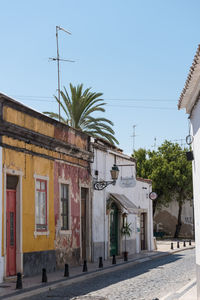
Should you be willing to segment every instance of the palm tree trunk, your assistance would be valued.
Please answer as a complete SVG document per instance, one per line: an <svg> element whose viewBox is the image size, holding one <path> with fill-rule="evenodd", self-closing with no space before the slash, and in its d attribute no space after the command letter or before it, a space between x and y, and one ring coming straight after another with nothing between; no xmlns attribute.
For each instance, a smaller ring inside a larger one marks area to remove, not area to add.
<svg viewBox="0 0 200 300"><path fill-rule="evenodd" d="M182 205L183 205L182 201L177 202L179 203L178 219L177 221L176 230L174 236L174 238L178 238L179 236L182 224L181 220L182 210Z"/></svg>

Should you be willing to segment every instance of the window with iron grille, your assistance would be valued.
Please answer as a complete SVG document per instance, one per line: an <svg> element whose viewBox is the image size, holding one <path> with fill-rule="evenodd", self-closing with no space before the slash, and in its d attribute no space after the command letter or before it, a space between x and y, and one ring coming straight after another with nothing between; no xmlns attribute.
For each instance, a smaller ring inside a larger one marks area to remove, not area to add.
<svg viewBox="0 0 200 300"><path fill-rule="evenodd" d="M61 230L67 230L71 229L69 227L69 186L66 184L61 184Z"/></svg>
<svg viewBox="0 0 200 300"><path fill-rule="evenodd" d="M47 181L45 180L40 179L36 179L36 230L39 231L46 231L47 229Z"/></svg>

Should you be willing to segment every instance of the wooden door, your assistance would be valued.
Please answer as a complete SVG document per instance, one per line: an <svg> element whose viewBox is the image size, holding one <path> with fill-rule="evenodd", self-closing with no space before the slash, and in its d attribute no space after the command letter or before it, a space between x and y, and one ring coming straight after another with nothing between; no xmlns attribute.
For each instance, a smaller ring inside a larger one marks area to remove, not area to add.
<svg viewBox="0 0 200 300"><path fill-rule="evenodd" d="M86 228L86 207L87 189L85 188L81 188L81 237L82 255L82 259L86 259L86 235L87 237Z"/></svg>
<svg viewBox="0 0 200 300"><path fill-rule="evenodd" d="M118 210L117 206L113 203L111 206L110 215L110 256L119 254L118 253Z"/></svg>
<svg viewBox="0 0 200 300"><path fill-rule="evenodd" d="M140 220L140 228L141 244L141 250L146 250L146 215L145 213L141 213Z"/></svg>
<svg viewBox="0 0 200 300"><path fill-rule="evenodd" d="M14 190L7 190L7 198L6 219L6 235L7 263L6 274L7 276L11 276L16 274L16 191Z"/></svg>

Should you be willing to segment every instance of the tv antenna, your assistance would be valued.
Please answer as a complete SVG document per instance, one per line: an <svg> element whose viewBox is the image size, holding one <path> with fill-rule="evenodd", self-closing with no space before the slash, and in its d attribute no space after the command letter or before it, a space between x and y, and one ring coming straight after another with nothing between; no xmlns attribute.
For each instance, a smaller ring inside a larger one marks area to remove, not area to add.
<svg viewBox="0 0 200 300"><path fill-rule="evenodd" d="M134 152L135 144L135 140L136 134L135 133L135 129L137 125L133 125L133 135L130 137L133 137L133 154Z"/></svg>
<svg viewBox="0 0 200 300"><path fill-rule="evenodd" d="M57 61L58 82L58 92L59 108L59 122L60 120L60 68L59 63L60 61L69 62L75 62L74 60L62 59L61 59L59 55L59 51L58 34L59 30L63 31L68 34L71 35L71 32L70 32L63 28L59 26L56 26L56 35L57 51L57 56L58 57L48 58L53 61Z"/></svg>

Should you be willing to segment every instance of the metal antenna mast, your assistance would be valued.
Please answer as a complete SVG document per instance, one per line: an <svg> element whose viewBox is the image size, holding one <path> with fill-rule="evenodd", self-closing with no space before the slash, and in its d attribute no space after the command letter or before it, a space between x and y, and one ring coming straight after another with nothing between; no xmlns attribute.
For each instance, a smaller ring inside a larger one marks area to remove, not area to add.
<svg viewBox="0 0 200 300"><path fill-rule="evenodd" d="M133 125L133 136L132 134L133 140L133 154L134 152L135 144L135 140L136 134L135 133L135 129L137 125Z"/></svg>
<svg viewBox="0 0 200 300"><path fill-rule="evenodd" d="M57 52L57 57L55 58L49 58L50 60L57 61L57 65L58 77L58 92L59 108L59 122L60 120L60 68L59 63L60 61L71 62L76 62L72 60L60 59L59 55L59 51L58 36L58 31L61 30L70 35L71 35L71 33L63 28L59 26L56 26L56 36Z"/></svg>

